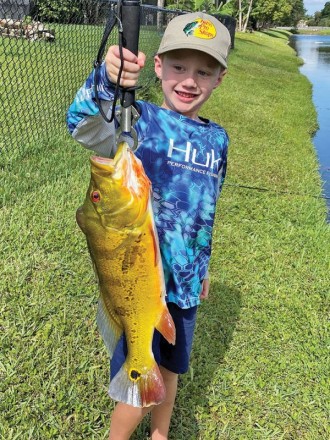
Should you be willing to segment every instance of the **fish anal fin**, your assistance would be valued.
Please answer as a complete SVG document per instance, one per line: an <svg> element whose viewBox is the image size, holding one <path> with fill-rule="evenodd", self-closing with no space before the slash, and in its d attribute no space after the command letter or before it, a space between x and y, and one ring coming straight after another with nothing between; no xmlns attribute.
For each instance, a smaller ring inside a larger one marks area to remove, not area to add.
<svg viewBox="0 0 330 440"><path fill-rule="evenodd" d="M175 325L171 316L166 306L165 306L163 310L162 314L158 323L156 326L156 328L169 343L174 345L175 344L176 334Z"/></svg>
<svg viewBox="0 0 330 440"><path fill-rule="evenodd" d="M121 335L123 331L122 324L121 326L120 322L107 306L101 293L99 300L97 314L97 324L99 331L111 357L112 357L114 350Z"/></svg>
<svg viewBox="0 0 330 440"><path fill-rule="evenodd" d="M147 407L159 404L165 399L166 393L164 383L158 366L155 361L151 368L134 379L130 379L126 361L110 383L109 392L110 397L116 401L122 402L135 407Z"/></svg>

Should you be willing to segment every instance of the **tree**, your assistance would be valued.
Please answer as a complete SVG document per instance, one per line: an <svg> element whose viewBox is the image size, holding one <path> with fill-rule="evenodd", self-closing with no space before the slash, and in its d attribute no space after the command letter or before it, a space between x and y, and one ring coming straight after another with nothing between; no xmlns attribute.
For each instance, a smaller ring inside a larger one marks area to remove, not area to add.
<svg viewBox="0 0 330 440"><path fill-rule="evenodd" d="M217 0L172 0L171 3L167 3L167 9L176 9L188 11L205 11L212 14L216 13L220 13L224 15L233 15L235 9L234 4L234 0L221 1Z"/></svg>
<svg viewBox="0 0 330 440"><path fill-rule="evenodd" d="M242 12L243 14L242 7L242 0L238 0L238 30L241 31L242 31Z"/></svg>
<svg viewBox="0 0 330 440"><path fill-rule="evenodd" d="M303 0L236 0L234 4L235 6L235 13L233 14L237 19L238 25L238 29L245 32L249 23L254 28L263 28L278 25L286 25L295 26L299 21L305 17L305 11L303 3Z"/></svg>
<svg viewBox="0 0 330 440"><path fill-rule="evenodd" d="M81 8L81 4L80 0L39 0L35 7L35 12L41 20L52 22L66 23L77 22L83 22L83 14Z"/></svg>
<svg viewBox="0 0 330 440"><path fill-rule="evenodd" d="M161 31L163 23L163 17L164 13L160 11L158 11L157 14L157 27L158 31ZM158 8L163 9L165 6L165 0L157 0L157 6Z"/></svg>
<svg viewBox="0 0 330 440"><path fill-rule="evenodd" d="M255 0L240 0L236 1L236 14L232 14L236 16L238 24L238 30L241 31L245 32L249 23L251 14Z"/></svg>
<svg viewBox="0 0 330 440"><path fill-rule="evenodd" d="M249 0L248 10L243 27L243 32L246 32L247 26L249 21L250 15L252 10L253 0Z"/></svg>
<svg viewBox="0 0 330 440"><path fill-rule="evenodd" d="M330 2L326 2L322 11L321 10L321 15L322 19L324 17L330 17Z"/></svg>
<svg viewBox="0 0 330 440"><path fill-rule="evenodd" d="M194 5L194 1L192 0L172 0L171 2L167 2L166 6L168 9L175 10L181 10L188 11L193 10Z"/></svg>
<svg viewBox="0 0 330 440"><path fill-rule="evenodd" d="M105 3L104 1L86 0L80 0L81 5L81 9L83 13L84 19L86 23L91 24L100 23L100 20L107 17L109 13L109 7L110 7L109 3Z"/></svg>
<svg viewBox="0 0 330 440"><path fill-rule="evenodd" d="M265 27L269 27L280 23L289 16L292 10L293 6L289 0L255 0L255 4L251 15L257 23L257 27L261 28Z"/></svg>
<svg viewBox="0 0 330 440"><path fill-rule="evenodd" d="M330 2L326 2L324 7L320 13L320 17L319 24L320 26L324 26L326 27L330 26Z"/></svg>
<svg viewBox="0 0 330 440"><path fill-rule="evenodd" d="M284 17L283 18L282 20L277 23L278 25L289 26L296 26L300 20L304 19L306 15L306 10L304 9L304 5L303 0L289 0L290 3L292 7L290 14Z"/></svg>
<svg viewBox="0 0 330 440"><path fill-rule="evenodd" d="M320 11L316 11L314 15L314 19L315 25L319 25L321 18L321 13Z"/></svg>
<svg viewBox="0 0 330 440"><path fill-rule="evenodd" d="M313 17L309 20L308 21L308 25L311 26L322 26L329 27L330 25L330 2L327 2L324 7L322 11L317 11L315 12Z"/></svg>

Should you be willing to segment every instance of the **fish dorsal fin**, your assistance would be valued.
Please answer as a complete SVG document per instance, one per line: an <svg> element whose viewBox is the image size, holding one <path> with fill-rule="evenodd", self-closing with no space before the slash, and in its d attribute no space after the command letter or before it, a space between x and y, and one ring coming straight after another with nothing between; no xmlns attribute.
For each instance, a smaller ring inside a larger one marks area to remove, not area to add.
<svg viewBox="0 0 330 440"><path fill-rule="evenodd" d="M114 350L120 337L123 332L122 326L116 317L110 312L106 306L102 293L101 293L98 304L97 317L97 324L99 331L111 357L112 357Z"/></svg>
<svg viewBox="0 0 330 440"><path fill-rule="evenodd" d="M159 241L154 219L153 215L153 211L151 201L151 197L150 197L148 205L149 214L149 218L150 222L149 227L150 234L152 238L153 242L153 248L155 257L154 264L156 266L160 264L161 264L161 260L159 248Z"/></svg>
<svg viewBox="0 0 330 440"><path fill-rule="evenodd" d="M155 257L154 260L154 266L156 266L159 264L160 258L159 252L158 249L158 239L156 235L155 230L152 224L150 223L149 227L151 236L153 241L153 252Z"/></svg>

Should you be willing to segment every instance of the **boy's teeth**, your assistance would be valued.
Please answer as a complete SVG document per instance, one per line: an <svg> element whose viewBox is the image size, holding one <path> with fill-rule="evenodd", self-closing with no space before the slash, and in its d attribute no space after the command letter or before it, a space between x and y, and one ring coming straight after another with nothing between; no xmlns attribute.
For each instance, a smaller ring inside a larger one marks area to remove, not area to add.
<svg viewBox="0 0 330 440"><path fill-rule="evenodd" d="M189 97L187 98L192 97L194 96L191 94L186 93L182 92L178 92L178 94L184 97Z"/></svg>

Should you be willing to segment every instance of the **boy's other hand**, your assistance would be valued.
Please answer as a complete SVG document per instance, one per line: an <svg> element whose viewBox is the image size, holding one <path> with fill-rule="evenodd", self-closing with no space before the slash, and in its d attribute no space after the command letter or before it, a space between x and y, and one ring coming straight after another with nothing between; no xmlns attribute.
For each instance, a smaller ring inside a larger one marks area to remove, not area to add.
<svg viewBox="0 0 330 440"><path fill-rule="evenodd" d="M127 49L123 48L123 56L124 60L123 71L122 70L120 85L123 87L132 87L136 86L141 68L144 68L146 56L143 52L139 52L137 56ZM108 50L105 59L106 70L109 77L112 82L116 83L117 81L121 63L120 56L119 46L111 46Z"/></svg>
<svg viewBox="0 0 330 440"><path fill-rule="evenodd" d="M208 279L204 279L202 283L202 287L200 295L200 299L203 300L203 299L207 299L208 297L210 286L210 280Z"/></svg>

